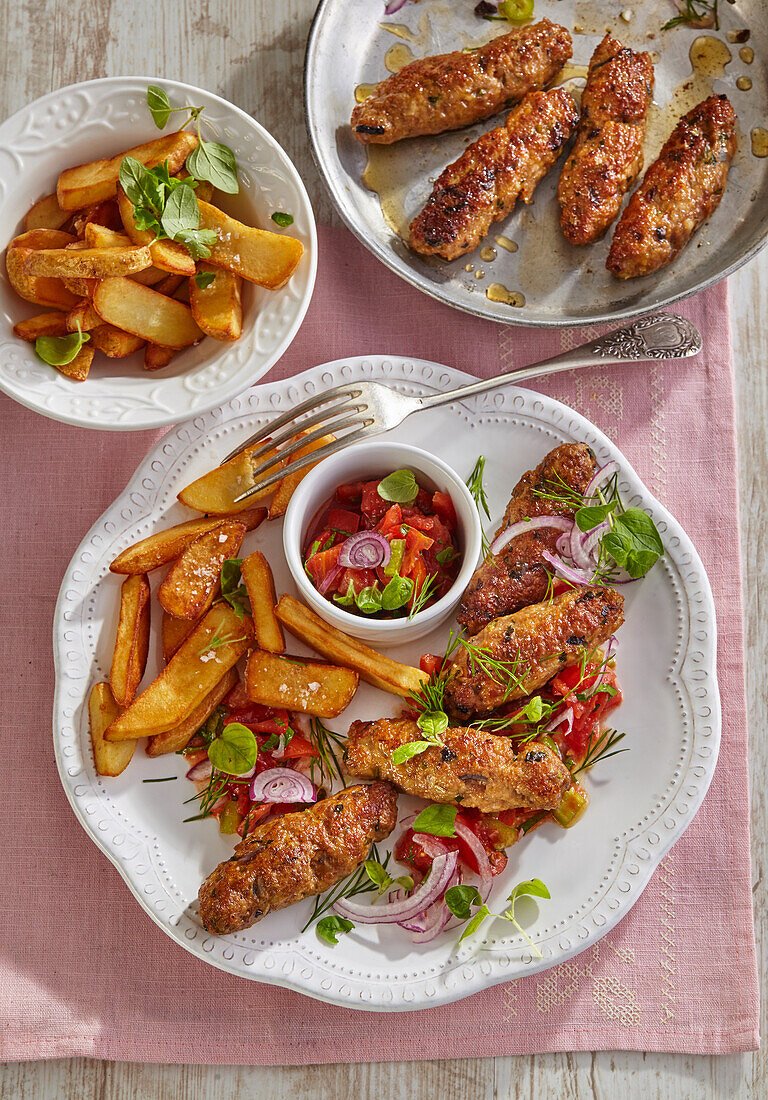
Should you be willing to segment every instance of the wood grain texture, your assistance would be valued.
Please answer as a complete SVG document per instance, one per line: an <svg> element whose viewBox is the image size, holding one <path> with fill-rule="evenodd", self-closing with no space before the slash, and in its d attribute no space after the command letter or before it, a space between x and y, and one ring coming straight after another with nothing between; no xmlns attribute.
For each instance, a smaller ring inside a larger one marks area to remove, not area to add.
<svg viewBox="0 0 768 1100"><path fill-rule="evenodd" d="M0 34L5 62L0 68L0 118L39 96L66 83L108 75L154 74L205 86L253 113L283 143L306 183L318 220L339 224L311 157L302 119L302 55L316 0L168 0L163 4L139 0L0 0ZM306 1100L374 1098L410 1100L445 1096L455 1100L503 1100L554 1097L564 1100L648 1100L686 1100L697 1097L757 1100L768 1093L768 1070L764 1053L716 1057L697 1057L612 1052L415 1063L284 1068L152 1066L78 1059L9 1065L0 1068L0 1100L48 1100L71 1096L83 1100L279 1100L290 1095ZM766 675L768 584L763 564L768 556L768 535L763 525L768 477L768 330L763 313L768 296L768 251L731 279L732 319L737 367L741 506L740 521L744 547L747 674L753 769L752 817L755 903L762 974L766 974L768 812L763 792L768 777L768 679Z"/></svg>

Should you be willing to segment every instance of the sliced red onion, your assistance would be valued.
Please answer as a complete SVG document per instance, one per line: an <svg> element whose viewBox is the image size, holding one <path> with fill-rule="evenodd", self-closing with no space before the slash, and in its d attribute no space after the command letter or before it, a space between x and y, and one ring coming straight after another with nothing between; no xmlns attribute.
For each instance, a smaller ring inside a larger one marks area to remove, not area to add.
<svg viewBox="0 0 768 1100"><path fill-rule="evenodd" d="M387 0L385 7L385 15L391 15L396 14L409 0Z"/></svg>
<svg viewBox="0 0 768 1100"><path fill-rule="evenodd" d="M569 553L570 543L569 535L565 533L559 536L555 543L557 553L561 556L563 556Z"/></svg>
<svg viewBox="0 0 768 1100"><path fill-rule="evenodd" d="M403 899L381 905L366 905L345 899L341 899L334 904L334 908L340 915L357 922L366 924L395 923L410 920L425 910L442 895L450 882L456 868L458 857L456 852L452 851L438 857L434 860L429 874L422 884L410 895Z"/></svg>
<svg viewBox="0 0 768 1100"><path fill-rule="evenodd" d="M444 929L452 915L442 898L431 905L424 915L423 927L419 930L412 930L412 942L419 944L430 942L438 936Z"/></svg>
<svg viewBox="0 0 768 1100"><path fill-rule="evenodd" d="M324 596L331 586L339 576L343 569L342 565L338 563L332 567L318 586L318 592Z"/></svg>
<svg viewBox="0 0 768 1100"><path fill-rule="evenodd" d="M561 724L566 720L568 724L564 731L560 731L565 735L570 734L573 727L574 719L574 712L572 707L569 707L551 719L551 720L545 728L547 732L552 732L558 729Z"/></svg>
<svg viewBox="0 0 768 1100"><path fill-rule="evenodd" d="M366 530L349 536L342 545L338 560L339 565L345 568L366 569L372 569L387 565L391 558L391 546L386 537L379 532Z"/></svg>
<svg viewBox="0 0 768 1100"><path fill-rule="evenodd" d="M255 802L310 803L317 801L317 792L310 780L299 772L290 768L279 767L268 769L253 778L250 789L251 800Z"/></svg>
<svg viewBox="0 0 768 1100"><path fill-rule="evenodd" d="M581 536L581 548L591 565L596 565L595 552L600 541L604 534L610 530L610 522L606 519L605 521L585 534Z"/></svg>
<svg viewBox="0 0 768 1100"><path fill-rule="evenodd" d="M186 774L186 778L195 782L206 781L210 778L212 771L212 765L210 760L206 757L191 767Z"/></svg>
<svg viewBox="0 0 768 1100"><path fill-rule="evenodd" d="M590 694L594 695L599 689L605 676L609 663L612 658L613 653L617 645L617 639L615 633L609 640L602 663L599 670L598 676Z"/></svg>
<svg viewBox="0 0 768 1100"><path fill-rule="evenodd" d="M427 834L415 832L413 838L430 858L434 859L441 855L446 854L450 849L443 843L441 839L431 834Z"/></svg>
<svg viewBox="0 0 768 1100"><path fill-rule="evenodd" d="M593 570L593 563L589 555L584 548L584 536L574 521L569 540L569 548L568 555L578 568L584 570Z"/></svg>
<svg viewBox="0 0 768 1100"><path fill-rule="evenodd" d="M577 585L592 586L592 573L588 574L584 571L570 566L559 558L552 554L546 550L542 550L542 557L552 565L556 573L572 583Z"/></svg>
<svg viewBox="0 0 768 1100"><path fill-rule="evenodd" d="M553 528L569 534L574 526L574 520L562 517L544 516L531 519L522 520L513 524L500 533L491 545L490 553L495 556L515 538L524 533L543 528Z"/></svg>
<svg viewBox="0 0 768 1100"><path fill-rule="evenodd" d="M597 470L585 489L583 494L585 499L595 496L599 487L619 470L619 464L615 460L611 460L602 467Z"/></svg>
<svg viewBox="0 0 768 1100"><path fill-rule="evenodd" d="M457 821L455 825L456 834L471 850L477 862L479 876L483 885L487 885L492 877L491 866L487 851L481 842L471 830Z"/></svg>

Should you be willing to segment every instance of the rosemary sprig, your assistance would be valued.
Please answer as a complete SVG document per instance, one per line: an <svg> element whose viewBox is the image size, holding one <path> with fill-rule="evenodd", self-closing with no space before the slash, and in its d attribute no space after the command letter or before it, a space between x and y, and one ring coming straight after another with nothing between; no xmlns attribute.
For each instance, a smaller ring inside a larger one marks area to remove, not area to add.
<svg viewBox="0 0 768 1100"><path fill-rule="evenodd" d="M357 870L326 893L315 897L312 913L301 930L305 931L341 898L351 898L366 893L378 891L378 885L369 876L366 866L362 864ZM377 862L385 872L392 854L388 853L382 862L375 843L371 849L368 860Z"/></svg>

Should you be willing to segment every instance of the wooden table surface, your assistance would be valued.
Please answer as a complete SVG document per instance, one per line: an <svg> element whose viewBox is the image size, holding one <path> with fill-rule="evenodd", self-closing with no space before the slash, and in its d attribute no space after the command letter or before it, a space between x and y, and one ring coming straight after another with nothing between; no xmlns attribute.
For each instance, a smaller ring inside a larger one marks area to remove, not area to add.
<svg viewBox="0 0 768 1100"><path fill-rule="evenodd" d="M339 221L312 162L302 112L302 63L314 0L0 0L0 23L6 42L0 74L0 119L58 86L91 78L145 73L205 86L255 115L284 145L308 187L318 221ZM223 1100L279 1100L288 1095L308 1100L380 1097L413 1100L443 1096L456 1100L498 1100L552 1097L573 1100L592 1098L758 1098L768 1094L768 1072L764 1053L710 1057L610 1052L405 1063L294 1068L158 1066L77 1059L9 1065L0 1068L0 1100L44 1100L64 1096L83 1100L175 1100L182 1097ZM763 784L768 778L768 680L765 673L768 631L761 615L768 600L764 563L768 557L768 538L759 515L768 476L766 428L768 424L768 325L764 317L768 293L768 254L768 250L729 281L736 362L741 505L740 520L744 554L747 672L753 779L752 811L754 894L762 975L766 974L766 828L768 813Z"/></svg>

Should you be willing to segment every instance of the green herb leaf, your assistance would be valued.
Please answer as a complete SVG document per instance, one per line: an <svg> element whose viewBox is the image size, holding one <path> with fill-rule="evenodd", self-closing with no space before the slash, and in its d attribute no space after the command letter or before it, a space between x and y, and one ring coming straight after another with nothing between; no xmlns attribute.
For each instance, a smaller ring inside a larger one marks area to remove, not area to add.
<svg viewBox="0 0 768 1100"><path fill-rule="evenodd" d="M166 201L161 220L162 227L171 239L175 239L177 234L198 229L200 220L200 214L196 196L193 189L184 184L172 190Z"/></svg>
<svg viewBox="0 0 768 1100"><path fill-rule="evenodd" d="M471 906L482 904L482 897L476 887L465 885L456 885L448 889L444 896L445 903L449 910L458 918L462 920L468 920L471 916Z"/></svg>
<svg viewBox="0 0 768 1100"><path fill-rule="evenodd" d="M459 555L453 546L447 546L436 554L436 559L439 564L444 565L448 565Z"/></svg>
<svg viewBox="0 0 768 1100"><path fill-rule="evenodd" d="M493 915L486 904L483 904L464 930L461 935L458 942L460 943L478 930L486 918Z"/></svg>
<svg viewBox="0 0 768 1100"><path fill-rule="evenodd" d="M216 276L214 272L208 271L198 271L195 275L195 281L198 288L205 289L209 287L214 281Z"/></svg>
<svg viewBox="0 0 768 1100"><path fill-rule="evenodd" d="M227 146L217 142L201 142L187 157L186 164L187 169L196 179L210 182L214 187L229 194L236 194L239 190L236 159L231 149Z"/></svg>
<svg viewBox="0 0 768 1100"><path fill-rule="evenodd" d="M406 605L413 593L414 581L409 577L403 577L396 575L388 582L381 595L381 607L385 610L390 611L398 609Z"/></svg>
<svg viewBox="0 0 768 1100"><path fill-rule="evenodd" d="M90 334L79 329L62 337L42 336L38 337L35 342L35 352L42 361L53 366L63 366L72 362L76 357L85 343L90 340Z"/></svg>
<svg viewBox="0 0 768 1100"><path fill-rule="evenodd" d="M355 603L359 610L366 614L374 614L381 610L382 604L382 596L380 590L375 586L370 586L363 589L355 595Z"/></svg>
<svg viewBox="0 0 768 1100"><path fill-rule="evenodd" d="M544 712L544 703L541 696L533 696L528 702L523 710L523 713L529 722L536 723L540 722Z"/></svg>
<svg viewBox="0 0 768 1100"><path fill-rule="evenodd" d="M147 89L147 103L151 114L157 128L161 130L166 126L172 112L172 109L168 95L163 89L157 86L149 85Z"/></svg>
<svg viewBox="0 0 768 1100"><path fill-rule="evenodd" d="M217 239L215 231L210 229L192 229L179 231L173 239L185 246L194 260L209 259L211 255L211 250Z"/></svg>
<svg viewBox="0 0 768 1100"><path fill-rule="evenodd" d="M405 743L394 750L391 757L392 761L395 765L400 765L413 757L422 753L431 747L431 743L425 740Z"/></svg>
<svg viewBox="0 0 768 1100"><path fill-rule="evenodd" d="M211 742L208 748L208 756L214 768L221 772L225 772L231 775L238 775L248 771L255 765L258 754L258 742L253 732L242 723L234 722L224 726L219 736Z"/></svg>
<svg viewBox="0 0 768 1100"><path fill-rule="evenodd" d="M601 544L605 551L611 555L619 567L624 568L634 580L645 575L665 551L661 538L653 520L644 512L636 508L631 508L613 518L613 528L601 539Z"/></svg>
<svg viewBox="0 0 768 1100"><path fill-rule="evenodd" d="M439 804L432 804L424 809L416 818L412 827L414 832L421 832L437 836L455 836L455 820L459 809L454 806Z"/></svg>
<svg viewBox="0 0 768 1100"><path fill-rule="evenodd" d="M379 482L377 488L378 495L384 500L395 503L407 504L413 501L418 493L418 486L414 473L409 469L398 469Z"/></svg>
<svg viewBox="0 0 768 1100"><path fill-rule="evenodd" d="M271 215L271 219L279 226L283 228L287 227L293 224L294 220L293 216L287 213L281 212L275 212Z"/></svg>
<svg viewBox="0 0 768 1100"><path fill-rule="evenodd" d="M333 596L333 601L344 607L355 605L355 590L353 582L350 580L348 584L347 592L344 596L336 592Z"/></svg>
<svg viewBox="0 0 768 1100"><path fill-rule="evenodd" d="M247 589L241 582L241 568L242 558L226 559L221 568L221 599L228 603L235 612L238 618L242 620L246 614L250 614L251 610Z"/></svg>
<svg viewBox="0 0 768 1100"><path fill-rule="evenodd" d="M520 897L529 896L550 899L551 895L545 884L539 878L518 883L508 897L509 907L502 915L505 919L511 921L520 933L524 937L535 954L541 959L541 952L515 918L514 912L515 904Z"/></svg>
<svg viewBox="0 0 768 1100"><path fill-rule="evenodd" d="M603 504L592 506L584 506L578 509L575 514L575 520L577 525L582 532L587 532L592 530L606 520L615 510L618 503L618 499L613 499Z"/></svg>
<svg viewBox="0 0 768 1100"><path fill-rule="evenodd" d="M432 711L422 713L417 720L417 726L426 736L438 741L448 728L448 715L441 711Z"/></svg>
<svg viewBox="0 0 768 1100"><path fill-rule="evenodd" d="M316 927L316 931L319 938L330 945L334 946L338 944L338 935L347 933L354 929L353 922L335 914L332 914L319 920Z"/></svg>

